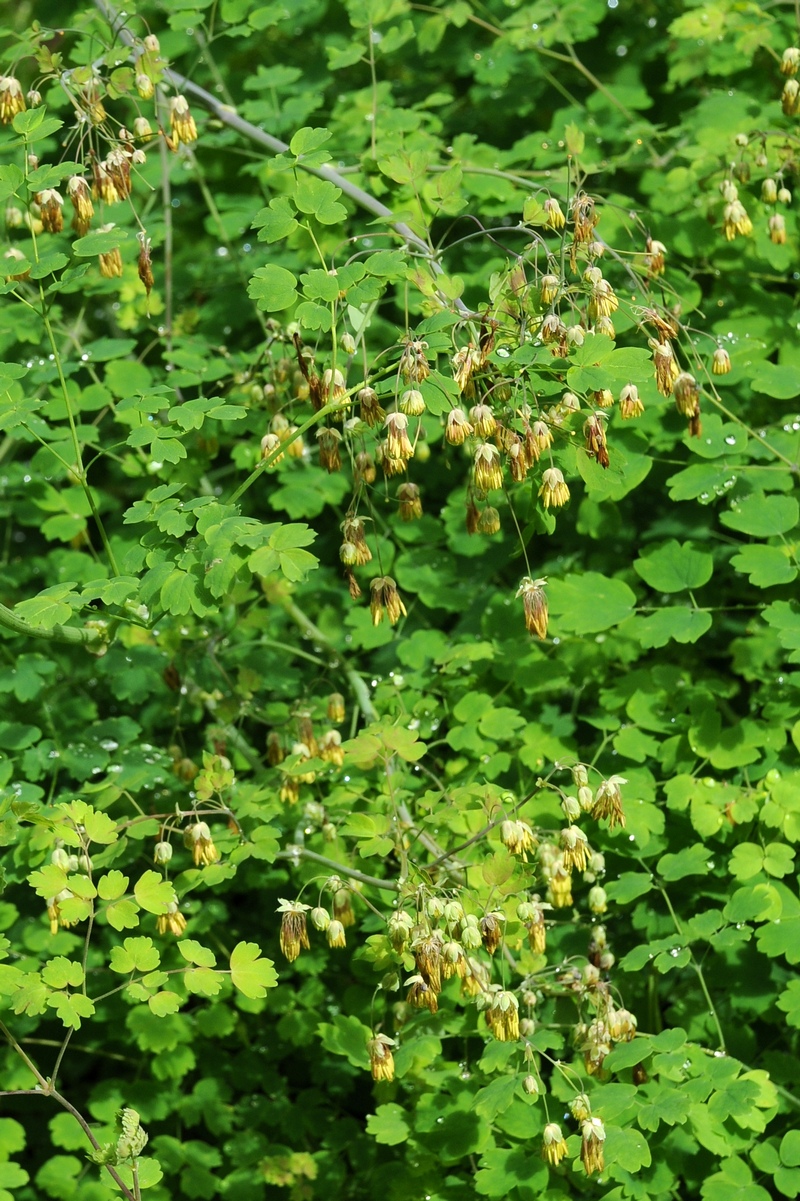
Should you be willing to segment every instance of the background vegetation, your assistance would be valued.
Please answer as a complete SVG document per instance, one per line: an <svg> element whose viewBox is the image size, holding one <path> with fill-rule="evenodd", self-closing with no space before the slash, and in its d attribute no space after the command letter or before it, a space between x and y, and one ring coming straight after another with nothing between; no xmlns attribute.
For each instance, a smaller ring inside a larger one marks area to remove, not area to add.
<svg viewBox="0 0 800 1201"><path fill-rule="evenodd" d="M6 211L0 316L2 886L0 1199L335 1198L561 1200L564 1196L758 1201L800 1193L799 910L794 848L800 838L798 530L800 315L797 298L798 30L792 5L612 1L138 0L121 11L97 6L6 4L0 103L0 188Z"/></svg>

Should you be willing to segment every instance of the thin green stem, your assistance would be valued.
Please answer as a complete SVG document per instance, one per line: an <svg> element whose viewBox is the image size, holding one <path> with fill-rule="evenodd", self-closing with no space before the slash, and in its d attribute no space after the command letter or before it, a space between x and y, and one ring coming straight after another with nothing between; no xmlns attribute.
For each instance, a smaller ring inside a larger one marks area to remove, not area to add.
<svg viewBox="0 0 800 1201"><path fill-rule="evenodd" d="M324 866L334 874L338 874L356 880L363 884L386 891L400 892L400 885L396 882L370 876L346 865L318 854L301 846L294 846L278 852L276 858L294 862L301 859L305 859Z"/></svg>
<svg viewBox="0 0 800 1201"><path fill-rule="evenodd" d="M83 628L71 627L58 624L48 629L34 625L19 617L5 605L0 604L0 625L16 633L27 636L52 641L76 644L81 643L87 645L100 643L105 640L106 635L103 631L93 628Z"/></svg>
<svg viewBox="0 0 800 1201"><path fill-rule="evenodd" d="M704 998L708 1006L709 1013L714 1023L719 1041L719 1050L726 1053L725 1040L718 1014L716 1008L709 992L703 971L693 952L689 948L693 967L697 975ZM666 890L661 884L655 885L663 898L670 914L677 933L683 938L683 929Z"/></svg>
<svg viewBox="0 0 800 1201"><path fill-rule="evenodd" d="M76 474L87 500L114 576L119 576L120 572L101 517L97 508L93 493L89 485L82 457L82 453L67 383L64 375L61 358L47 310L43 287L40 283L41 316L53 354L66 410L74 448Z"/></svg>
<svg viewBox="0 0 800 1201"><path fill-rule="evenodd" d="M287 446L292 442L301 437L308 430L326 417L330 413L336 410L341 411L341 404L328 404L314 414L303 424L286 437L274 451L265 459L261 461L258 465L225 502L230 505L235 504L240 498L265 471L270 466L285 453Z"/></svg>

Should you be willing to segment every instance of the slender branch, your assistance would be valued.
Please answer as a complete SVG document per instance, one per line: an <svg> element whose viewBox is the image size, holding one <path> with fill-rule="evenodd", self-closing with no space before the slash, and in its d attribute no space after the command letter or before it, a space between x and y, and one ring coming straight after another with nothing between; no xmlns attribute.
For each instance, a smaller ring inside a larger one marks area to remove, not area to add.
<svg viewBox="0 0 800 1201"><path fill-rule="evenodd" d="M0 1093L0 1096L17 1096L21 1095L50 1097L73 1115L94 1149L99 1150L100 1146L85 1118L66 1098L55 1089L52 1082L44 1077L2 1021L0 1021L0 1031L4 1036L12 1049L22 1060L37 1080L38 1086L33 1089L11 1090ZM105 1163L104 1166L128 1201L136 1201L134 1195L127 1187L111 1165Z"/></svg>
<svg viewBox="0 0 800 1201"><path fill-rule="evenodd" d="M59 1072L63 1059L72 1037L75 1028L70 1026L60 1046L51 1077L51 1087L54 1088L56 1084ZM84 959L83 969L84 971L84 990L85 988L85 976L86 964ZM87 940L87 948L88 946L88 938Z"/></svg>
<svg viewBox="0 0 800 1201"><path fill-rule="evenodd" d="M4 1023L0 1020L0 1032L5 1038L11 1048L22 1060L25 1065L38 1082L39 1089L46 1089L49 1083L30 1058L24 1051ZM31 1091L38 1092L38 1089Z"/></svg>
<svg viewBox="0 0 800 1201"><path fill-rule="evenodd" d="M294 861L302 858L322 865L331 869L334 873L343 875L356 880L366 885L378 888L383 890L396 892L400 891L400 885L396 882L367 875L346 865L318 854L301 846L293 846L277 853L276 858Z"/></svg>
<svg viewBox="0 0 800 1201"><path fill-rule="evenodd" d="M236 489L227 500L227 504L235 504L244 493L272 464L282 457L290 443L302 437L305 432L318 422L323 420L332 412L341 412L342 406L338 404L326 404L281 442L279 446L265 459L259 462L256 467Z"/></svg>
<svg viewBox="0 0 800 1201"><path fill-rule="evenodd" d="M75 1118L78 1123L95 1150L99 1150L100 1146L93 1133L88 1123L76 1108L64 1096L52 1089L43 1095L49 1095ZM128 1201L138 1201L135 1195L125 1184L115 1169L109 1164L103 1165Z"/></svg>
<svg viewBox="0 0 800 1201"><path fill-rule="evenodd" d="M354 668L350 666L326 637L291 598L285 598L282 603L287 613L294 621L314 642L324 646L330 655L333 665L339 668L347 679L363 716L367 722L378 721L378 714L372 702L367 684Z"/></svg>
<svg viewBox="0 0 800 1201"><path fill-rule="evenodd" d="M702 968L689 947L692 965L697 975L711 1017L716 1028L720 1051L726 1052L726 1043L717 1011L709 992ZM663 897L677 932L682 938L683 929L666 890L660 883L657 887Z"/></svg>

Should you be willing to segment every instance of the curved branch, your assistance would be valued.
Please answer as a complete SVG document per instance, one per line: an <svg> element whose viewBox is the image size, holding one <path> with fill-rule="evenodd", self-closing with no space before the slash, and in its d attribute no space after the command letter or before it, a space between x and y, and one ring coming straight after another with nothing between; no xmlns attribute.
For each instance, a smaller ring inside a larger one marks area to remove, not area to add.
<svg viewBox="0 0 800 1201"><path fill-rule="evenodd" d="M404 222L396 221L391 210L375 197L350 181L329 165L314 166L303 162L301 157L296 164L300 169L332 183L359 206L385 220L403 241L425 258L435 276L443 274L443 268L428 244ZM212 94L172 68L166 68L163 77L181 93L194 97L199 104L225 125L276 155L291 151L288 144L245 120L229 105L222 102ZM95 0L96 6L123 42L132 49L138 41L120 22L120 15L108 0ZM455 306L463 316L475 316L460 299L455 299ZM441 297L444 307L448 307L445 298Z"/></svg>
<svg viewBox="0 0 800 1201"><path fill-rule="evenodd" d="M33 625L18 616L7 606L0 604L0 625L16 633L46 640L75 644L79 643L87 645L105 641L106 631L89 627L72 627L58 624L49 629Z"/></svg>
<svg viewBox="0 0 800 1201"><path fill-rule="evenodd" d="M355 869L297 845L294 845L277 853L276 859L295 861L302 858L322 865L331 869L334 873L349 877L366 885L378 888L383 890L396 892L400 891L400 885L395 882L367 875Z"/></svg>

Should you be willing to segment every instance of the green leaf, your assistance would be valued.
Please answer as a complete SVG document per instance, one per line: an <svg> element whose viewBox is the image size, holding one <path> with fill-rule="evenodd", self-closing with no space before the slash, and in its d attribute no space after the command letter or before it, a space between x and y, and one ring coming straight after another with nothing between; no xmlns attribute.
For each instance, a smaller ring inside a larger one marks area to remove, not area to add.
<svg viewBox="0 0 800 1201"><path fill-rule="evenodd" d="M12 1201L11 1194L4 1191L8 1189L21 1188L29 1182L30 1178L28 1172L15 1162L0 1162L0 1187L3 1191L0 1195L1 1201Z"/></svg>
<svg viewBox="0 0 800 1201"><path fill-rule="evenodd" d="M481 1118L490 1123L494 1122L497 1115L506 1111L513 1101L519 1081L517 1075L499 1075L487 1085L480 1089L476 1095L472 1107Z"/></svg>
<svg viewBox="0 0 800 1201"><path fill-rule="evenodd" d="M5 1117L0 1119L0 1159L16 1154L25 1148L27 1139L25 1129L21 1124L14 1119Z"/></svg>
<svg viewBox="0 0 800 1201"><path fill-rule="evenodd" d="M654 1096L639 1108L637 1120L642 1129L655 1132L662 1121L668 1126L681 1125L687 1120L691 1107L691 1101L687 1095L669 1085L657 1090Z"/></svg>
<svg viewBox="0 0 800 1201"><path fill-rule="evenodd" d="M790 980L786 988L776 1000L776 1005L787 1015L786 1020L788 1025L800 1029L800 980ZM800 1166L800 1159L794 1164L789 1166ZM797 1153L800 1154L800 1148Z"/></svg>
<svg viewBox="0 0 800 1201"><path fill-rule="evenodd" d="M549 1178L548 1169L537 1149L527 1146L517 1146L512 1148L497 1148L486 1151L479 1161L479 1169L474 1178L474 1188L478 1195L493 1198L505 1198L518 1194L530 1199L541 1196Z"/></svg>
<svg viewBox="0 0 800 1201"><path fill-rule="evenodd" d="M255 943L239 942L234 948L230 959L231 979L234 987L248 997L256 999L266 995L266 990L277 985L278 979L271 960L262 958L260 949Z"/></svg>
<svg viewBox="0 0 800 1201"><path fill-rule="evenodd" d="M161 991L148 998L148 1005L152 1013L159 1017L163 1017L169 1014L176 1013L179 1009L181 1004L181 1000L179 996L173 992L169 991Z"/></svg>
<svg viewBox="0 0 800 1201"><path fill-rule="evenodd" d="M73 607L81 603L74 591L76 585L72 582L47 587L35 597L19 603L15 606L15 613L27 621L46 630L52 630L56 625L66 623L72 615Z"/></svg>
<svg viewBox="0 0 800 1201"><path fill-rule="evenodd" d="M713 560L711 555L693 549L690 543L679 544L676 540L672 540L651 553L634 561L633 566L638 575L651 587L657 591L670 593L700 587L710 580L713 570Z"/></svg>
<svg viewBox="0 0 800 1201"><path fill-rule="evenodd" d="M707 871L707 864L712 852L704 845L696 842L675 854L666 854L658 861L657 868L660 875L667 881L676 881L692 875L705 875Z"/></svg>
<svg viewBox="0 0 800 1201"><path fill-rule="evenodd" d="M770 1195L767 1190L754 1183L750 1167L741 1159L735 1156L722 1161L721 1171L708 1176L701 1186L701 1195L704 1201L769 1201Z"/></svg>
<svg viewBox="0 0 800 1201"><path fill-rule="evenodd" d="M548 586L548 596L550 613L557 618L557 625L560 630L580 635L595 633L617 625L630 615L636 602L635 594L623 581L607 577L595 572L588 572L582 575L568 575L561 579L551 579Z"/></svg>
<svg viewBox="0 0 800 1201"><path fill-rule="evenodd" d="M347 218L347 209L337 200L342 191L329 181L305 174L298 181L294 195L295 204L300 211L313 216L324 225L332 225L342 223Z"/></svg>
<svg viewBox="0 0 800 1201"><path fill-rule="evenodd" d="M651 891L654 886L652 878L649 873L637 872L625 872L620 877L605 884L605 888L608 898L620 904L626 904Z"/></svg>
<svg viewBox="0 0 800 1201"><path fill-rule="evenodd" d="M784 955L789 963L793 964L800 963L800 917L779 917L771 920L758 931L757 940L759 950L768 956L773 958L779 955Z"/></svg>
<svg viewBox="0 0 800 1201"><path fill-rule="evenodd" d="M779 1151L780 1158L783 1164L788 1167L800 1167L800 1131L796 1130L790 1130L784 1135L780 1144Z"/></svg>
<svg viewBox="0 0 800 1201"><path fill-rule="evenodd" d="M209 967L197 967L185 970L183 977L184 985L189 993L207 997L217 996L222 987L222 977L220 973Z"/></svg>
<svg viewBox="0 0 800 1201"><path fill-rule="evenodd" d="M81 1029L82 1019L92 1017L95 1012L95 1006L89 998L79 993L68 994L60 992L49 995L47 999L47 1005L55 1010L65 1027L75 1029Z"/></svg>
<svg viewBox="0 0 800 1201"><path fill-rule="evenodd" d="M151 870L146 870L134 886L134 895L139 906L152 914L166 914L170 906L178 900L173 886L168 880L163 880L158 872Z"/></svg>
<svg viewBox="0 0 800 1201"><path fill-rule="evenodd" d="M115 869L100 877L98 881L98 894L102 900L114 901L120 898L126 892L130 879L119 871Z"/></svg>
<svg viewBox="0 0 800 1201"><path fill-rule="evenodd" d="M585 135L581 129L573 122L569 122L565 128L565 136L568 154L578 156L583 153L585 146Z"/></svg>
<svg viewBox="0 0 800 1201"><path fill-rule="evenodd" d="M86 806L81 818L88 841L107 845L117 841L118 835L117 823L110 818L106 813L94 810L90 806Z"/></svg>
<svg viewBox="0 0 800 1201"><path fill-rule="evenodd" d="M401 1106L395 1103L388 1103L378 1106L375 1114L368 1114L366 1128L368 1134L372 1135L379 1144L390 1146L394 1146L404 1142L408 1139L410 1132L405 1111Z"/></svg>
<svg viewBox="0 0 800 1201"><path fill-rule="evenodd" d="M58 956L46 962L42 972L42 979L47 986L54 989L63 989L68 987L77 988L82 984L84 977L83 968L79 963L71 961L62 956Z"/></svg>
<svg viewBox="0 0 800 1201"><path fill-rule="evenodd" d="M759 883L735 890L725 906L723 913L727 921L736 923L773 920L781 915L782 907L780 896L774 887L765 883Z"/></svg>
<svg viewBox="0 0 800 1201"><path fill-rule="evenodd" d="M43 122L46 114L46 110L45 106L42 105L17 113L13 116L12 123L13 129L19 134L24 137L29 135L35 131Z"/></svg>
<svg viewBox="0 0 800 1201"><path fill-rule="evenodd" d="M731 510L720 515L722 524L747 535L766 538L788 532L796 526L800 517L800 506L794 497L780 495L757 493L732 502Z"/></svg>
<svg viewBox="0 0 800 1201"><path fill-rule="evenodd" d="M674 501L681 501L697 499L702 503L708 503L718 495L723 495L728 487L735 482L734 473L731 468L724 464L710 462L693 465L669 477L666 482L669 487L669 498Z"/></svg>
<svg viewBox="0 0 800 1201"><path fill-rule="evenodd" d="M746 842L737 845L734 849L729 865L730 872L737 880L746 880L758 874L762 870L764 863L764 852L761 847L752 843Z"/></svg>
<svg viewBox="0 0 800 1201"><path fill-rule="evenodd" d="M40 727L17 722L0 722L0 748L7 750L21 750L38 742L42 735Z"/></svg>
<svg viewBox="0 0 800 1201"><path fill-rule="evenodd" d="M795 365L777 364L766 361L759 361L750 379L750 386L756 392L778 399L793 399L797 397L797 373Z"/></svg>
<svg viewBox="0 0 800 1201"><path fill-rule="evenodd" d="M643 1062L653 1052L649 1042L646 1038L637 1038L630 1042L615 1045L611 1053L604 1062L610 1072L616 1073Z"/></svg>
<svg viewBox="0 0 800 1201"><path fill-rule="evenodd" d="M139 924L139 906L129 899L119 899L110 903L105 911L105 917L109 925L118 931L136 928Z"/></svg>
<svg viewBox="0 0 800 1201"><path fill-rule="evenodd" d="M4 201L19 192L25 180L24 174L16 164L8 163L0 166L0 201Z"/></svg>
<svg viewBox="0 0 800 1201"><path fill-rule="evenodd" d="M181 954L189 963L204 967L214 967L216 963L216 959L214 953L209 949L192 939L183 939L176 944Z"/></svg>
<svg viewBox="0 0 800 1201"><path fill-rule="evenodd" d="M790 548L755 544L743 547L738 553L731 558L731 565L738 571L749 576L750 584L760 588L765 588L790 583L797 577L797 569L790 560Z"/></svg>
<svg viewBox="0 0 800 1201"><path fill-rule="evenodd" d="M794 870L795 850L783 843L767 843L764 849L764 860L763 864L764 870L768 875L779 878L789 875Z"/></svg>
<svg viewBox="0 0 800 1201"><path fill-rule="evenodd" d="M328 129L324 128L303 127L296 132L290 141L290 152L297 157L313 152L330 140L332 134Z"/></svg>
<svg viewBox="0 0 800 1201"><path fill-rule="evenodd" d="M160 960L160 954L150 937L126 937L122 946L114 946L111 950L110 967L112 971L122 974L128 974L135 971L144 972L151 972L159 966Z"/></svg>
<svg viewBox="0 0 800 1201"><path fill-rule="evenodd" d="M367 1046L372 1034L370 1028L366 1026L354 1015L336 1015L331 1023L320 1023L318 1030L323 1047L334 1054L345 1056L353 1066L362 1069L369 1069L370 1063Z"/></svg>
<svg viewBox="0 0 800 1201"><path fill-rule="evenodd" d="M615 1173L617 1168L633 1174L638 1173L644 1167L649 1167L652 1161L650 1150L645 1137L635 1130L609 1126L606 1129L606 1137L604 1152L610 1177L616 1178Z"/></svg>
<svg viewBox="0 0 800 1201"><path fill-rule="evenodd" d="M68 887L68 877L66 872L61 868L53 864L47 864L40 870L30 874L27 879L39 897L46 898L56 896Z"/></svg>
<svg viewBox="0 0 800 1201"><path fill-rule="evenodd" d="M286 196L272 198L267 208L262 208L256 215L253 221L254 228L258 229L258 237L261 242L273 243L289 236L298 226L293 207Z"/></svg>
<svg viewBox="0 0 800 1201"><path fill-rule="evenodd" d="M96 231L75 240L72 244L73 252L80 257L89 257L107 253L119 247L131 239L132 235L126 230L117 227L106 232Z"/></svg>
<svg viewBox="0 0 800 1201"><path fill-rule="evenodd" d="M636 636L643 647L647 649L664 647L671 640L684 644L697 642L712 626L712 617L710 613L694 608L672 606L660 610L639 622L636 627Z"/></svg>
<svg viewBox="0 0 800 1201"><path fill-rule="evenodd" d="M290 307L296 299L297 279L289 270L274 264L270 264L255 271L248 286L248 295L257 302L259 309L268 312L276 312Z"/></svg>

